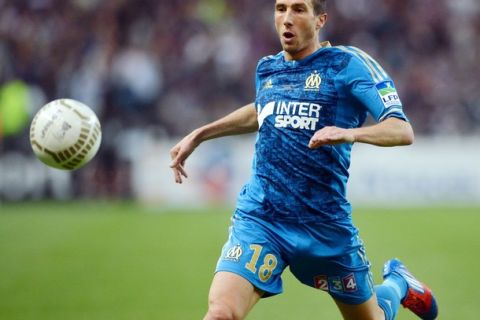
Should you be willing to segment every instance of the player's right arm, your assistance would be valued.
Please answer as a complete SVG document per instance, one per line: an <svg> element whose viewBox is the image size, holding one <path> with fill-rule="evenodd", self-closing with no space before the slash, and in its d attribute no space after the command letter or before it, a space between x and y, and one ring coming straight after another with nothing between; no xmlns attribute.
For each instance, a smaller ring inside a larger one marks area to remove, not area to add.
<svg viewBox="0 0 480 320"><path fill-rule="evenodd" d="M196 129L186 136L170 150L170 154L172 161L170 165L173 171L176 183L183 183L183 177L187 178L188 176L185 170L185 161L194 150L204 141L225 136L236 135L254 132L258 130L257 112L253 103L242 107L222 118Z"/></svg>

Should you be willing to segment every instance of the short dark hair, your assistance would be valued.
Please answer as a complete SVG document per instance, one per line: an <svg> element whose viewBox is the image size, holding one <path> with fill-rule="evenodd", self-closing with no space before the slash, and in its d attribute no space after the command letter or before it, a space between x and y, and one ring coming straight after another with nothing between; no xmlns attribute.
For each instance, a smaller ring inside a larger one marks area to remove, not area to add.
<svg viewBox="0 0 480 320"><path fill-rule="evenodd" d="M326 0L311 0L314 10L315 14L318 15L326 13Z"/></svg>

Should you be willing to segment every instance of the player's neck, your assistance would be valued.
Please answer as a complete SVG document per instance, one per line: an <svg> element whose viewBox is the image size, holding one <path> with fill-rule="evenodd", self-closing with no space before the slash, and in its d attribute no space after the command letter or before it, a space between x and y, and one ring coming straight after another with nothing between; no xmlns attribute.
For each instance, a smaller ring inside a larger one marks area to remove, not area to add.
<svg viewBox="0 0 480 320"><path fill-rule="evenodd" d="M316 41L316 42L296 52L290 52L284 51L284 56L286 61L299 60L305 59L306 58L311 55L317 51L321 48L322 48L322 44L320 41Z"/></svg>

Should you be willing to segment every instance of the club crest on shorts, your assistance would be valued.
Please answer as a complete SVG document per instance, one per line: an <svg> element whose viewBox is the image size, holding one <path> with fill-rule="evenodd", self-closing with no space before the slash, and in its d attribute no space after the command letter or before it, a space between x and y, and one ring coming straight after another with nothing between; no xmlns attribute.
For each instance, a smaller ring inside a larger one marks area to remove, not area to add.
<svg viewBox="0 0 480 320"><path fill-rule="evenodd" d="M229 260L231 261L238 262L240 258L243 253L243 251L240 245L238 244L228 249L225 254L224 257L225 260Z"/></svg>

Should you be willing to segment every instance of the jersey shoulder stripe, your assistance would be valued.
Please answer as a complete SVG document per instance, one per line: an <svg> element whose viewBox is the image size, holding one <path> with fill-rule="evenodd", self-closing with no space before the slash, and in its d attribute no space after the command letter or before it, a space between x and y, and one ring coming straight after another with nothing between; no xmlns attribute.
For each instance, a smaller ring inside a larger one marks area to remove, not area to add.
<svg viewBox="0 0 480 320"><path fill-rule="evenodd" d="M379 83L388 80L389 78L387 74L377 61L376 62L373 58L363 51L355 47L348 46L338 46L337 48L343 51L352 55L356 58L360 60L368 70L372 77L375 83Z"/></svg>
<svg viewBox="0 0 480 320"><path fill-rule="evenodd" d="M360 55L366 59L371 62L371 63L384 78L389 78L388 74L385 71L379 63L368 54L357 47L349 46L350 47L347 47L356 52Z"/></svg>
<svg viewBox="0 0 480 320"><path fill-rule="evenodd" d="M273 61L279 59L283 53L284 52L281 52L275 55L269 55L264 57L259 60L258 65L259 66L263 64L268 61Z"/></svg>

